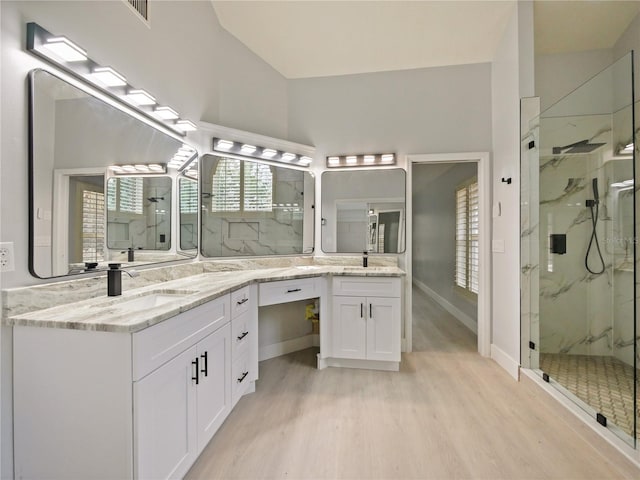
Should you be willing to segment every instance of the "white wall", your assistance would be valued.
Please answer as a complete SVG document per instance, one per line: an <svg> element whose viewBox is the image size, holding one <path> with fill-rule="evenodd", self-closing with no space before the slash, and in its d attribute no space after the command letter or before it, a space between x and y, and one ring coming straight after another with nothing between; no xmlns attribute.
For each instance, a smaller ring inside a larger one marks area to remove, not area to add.
<svg viewBox="0 0 640 480"><path fill-rule="evenodd" d="M488 120L491 115L491 64L468 65L294 80L289 82L289 128L290 140L316 146L316 159L323 163L327 155L396 152L399 166L406 169L405 156L412 153L434 153L491 150L491 125ZM316 215L316 252L322 254L319 249L321 232L320 215ZM399 267L405 267L406 255L399 255ZM323 168L315 167L318 176ZM321 178L317 188L323 188Z"/></svg>
<svg viewBox="0 0 640 480"><path fill-rule="evenodd" d="M498 47L492 67L492 117L493 147L493 204L501 206L501 215L493 218L492 301L492 337L491 356L513 376L517 378L520 361L520 329L519 212L519 186L520 124L519 101L521 97L533 96L533 10L531 2L517 2L504 35ZM501 177L512 177L512 184L500 182Z"/></svg>
<svg viewBox="0 0 640 480"><path fill-rule="evenodd" d="M32 2L3 0L0 4L1 32L1 115L0 206L0 241L14 242L16 271L2 274L0 287L5 288L42 283L28 274L27 107L26 75L29 70L38 67L53 68L24 51L27 22L34 21L53 33L66 35L86 49L94 60L112 66L126 76L130 83L149 91L163 104L170 105L185 117L195 121L203 120L281 138L287 137L287 82L283 77L234 38L220 26L210 1L172 1L150 2L150 25L144 24L124 1L50 1ZM2 344L1 375L1 478L12 477L11 384L11 339L8 329L3 329L0 340Z"/></svg>
<svg viewBox="0 0 640 480"><path fill-rule="evenodd" d="M477 302L459 294L455 290L454 280L455 268L455 242L456 206L455 189L463 182L477 175L477 163L460 163L458 164L414 164L412 168L412 219L413 225L412 270L413 280L423 284L452 305L477 322Z"/></svg>

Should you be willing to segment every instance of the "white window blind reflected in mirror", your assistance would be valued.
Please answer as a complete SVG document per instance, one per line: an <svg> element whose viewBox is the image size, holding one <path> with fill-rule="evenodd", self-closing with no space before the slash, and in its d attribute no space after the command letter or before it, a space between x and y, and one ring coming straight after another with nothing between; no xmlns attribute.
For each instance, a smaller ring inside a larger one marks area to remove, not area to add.
<svg viewBox="0 0 640 480"><path fill-rule="evenodd" d="M241 163L239 159L221 158L218 163L212 178L212 192L211 212L236 212L240 211L240 178Z"/></svg>
<svg viewBox="0 0 640 480"><path fill-rule="evenodd" d="M474 294L478 293L479 240L479 203L477 179L474 179L456 188L456 259L455 284L462 289Z"/></svg>
<svg viewBox="0 0 640 480"><path fill-rule="evenodd" d="M105 222L104 209L104 194L101 192L83 190L82 195L83 200L82 211L83 220L82 223L82 262L100 262L104 261L104 226Z"/></svg>
<svg viewBox="0 0 640 480"><path fill-rule="evenodd" d="M243 196L244 211L272 211L273 191L273 177L269 165L248 162L244 164L244 174L243 176L244 182L242 190Z"/></svg>
<svg viewBox="0 0 640 480"><path fill-rule="evenodd" d="M180 214L196 214L198 209L198 188L196 182L188 181L180 181Z"/></svg>
<svg viewBox="0 0 640 480"><path fill-rule="evenodd" d="M139 214L143 213L143 177L120 177L118 182L108 182L107 189L107 207L109 211L115 211Z"/></svg>
<svg viewBox="0 0 640 480"><path fill-rule="evenodd" d="M273 193L273 177L270 166L264 164L244 162L238 159L223 158L218 163L212 178L212 183L214 192L212 204L212 212L272 211Z"/></svg>

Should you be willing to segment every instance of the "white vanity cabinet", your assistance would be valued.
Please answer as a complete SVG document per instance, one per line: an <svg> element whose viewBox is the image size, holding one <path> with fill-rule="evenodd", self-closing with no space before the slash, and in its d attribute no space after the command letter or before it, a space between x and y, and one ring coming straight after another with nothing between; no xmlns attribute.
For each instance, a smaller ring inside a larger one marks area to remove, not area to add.
<svg viewBox="0 0 640 480"><path fill-rule="evenodd" d="M257 286L254 284L235 291L231 296L231 327L232 331L231 340L231 355L232 361L231 382L232 408L244 394L255 391L255 382L258 377L258 327L257 304Z"/></svg>
<svg viewBox="0 0 640 480"><path fill-rule="evenodd" d="M227 313L224 324L191 347L134 384L134 420L135 478L179 478L184 475L225 419L231 409L231 332ZM228 313L228 302L221 302L199 313L211 315L223 307Z"/></svg>
<svg viewBox="0 0 640 480"><path fill-rule="evenodd" d="M374 361L379 362L377 366L384 368L397 369L401 354L401 279L392 277L371 277L335 276L332 281L331 345L333 358ZM366 366L366 364L337 364L341 366ZM391 362L386 364L381 362Z"/></svg>
<svg viewBox="0 0 640 480"><path fill-rule="evenodd" d="M232 350L233 350L231 293L135 333L125 333L14 326L14 426L16 478L150 479L182 478L233 408ZM251 346L246 343L247 358L252 358Z"/></svg>

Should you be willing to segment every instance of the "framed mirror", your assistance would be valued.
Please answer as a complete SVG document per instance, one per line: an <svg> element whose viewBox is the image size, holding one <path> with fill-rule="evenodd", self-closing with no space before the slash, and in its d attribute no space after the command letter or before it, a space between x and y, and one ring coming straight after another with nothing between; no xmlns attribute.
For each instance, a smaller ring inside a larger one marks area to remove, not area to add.
<svg viewBox="0 0 640 480"><path fill-rule="evenodd" d="M72 84L45 70L37 69L29 73L29 113L30 117L29 166L30 234L29 271L36 277L47 278L79 273L105 267L108 262L128 263L128 248L139 250L135 256L136 265L168 261L197 256L197 248L181 250L179 242L172 241L178 236L176 202L171 200L177 197L177 171L169 169L162 182L157 175L114 175L109 167L115 165L142 165L159 164L164 167L184 144L180 137L171 135L134 116L123 106L103 95L98 97L95 90L79 82ZM110 193L120 191L127 182L140 188L130 201L141 202L136 213L128 211L129 219L125 222L123 210L109 210L113 201L120 201Z"/></svg>
<svg viewBox="0 0 640 480"><path fill-rule="evenodd" d="M361 253L365 251L372 253L402 253L405 249L405 214L406 172L402 169L327 171L322 174L321 208L322 222L322 250L327 253Z"/></svg>
<svg viewBox="0 0 640 480"><path fill-rule="evenodd" d="M200 159L201 207L201 254L206 257L225 257L309 254L313 253L315 179L311 173L303 170L254 161L231 155L207 154Z"/></svg>
<svg viewBox="0 0 640 480"><path fill-rule="evenodd" d="M190 252L197 255L198 229L198 183L197 179L184 176L178 178L178 197L179 205L178 209L179 219L179 232L180 250L186 252Z"/></svg>

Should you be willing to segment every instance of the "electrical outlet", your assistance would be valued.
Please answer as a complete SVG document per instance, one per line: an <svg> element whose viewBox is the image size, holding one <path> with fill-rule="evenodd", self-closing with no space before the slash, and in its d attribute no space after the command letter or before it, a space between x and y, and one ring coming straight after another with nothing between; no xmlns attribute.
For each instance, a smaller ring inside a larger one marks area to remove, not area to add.
<svg viewBox="0 0 640 480"><path fill-rule="evenodd" d="M0 272L10 272L15 270L14 257L14 246L13 242L0 242Z"/></svg>

